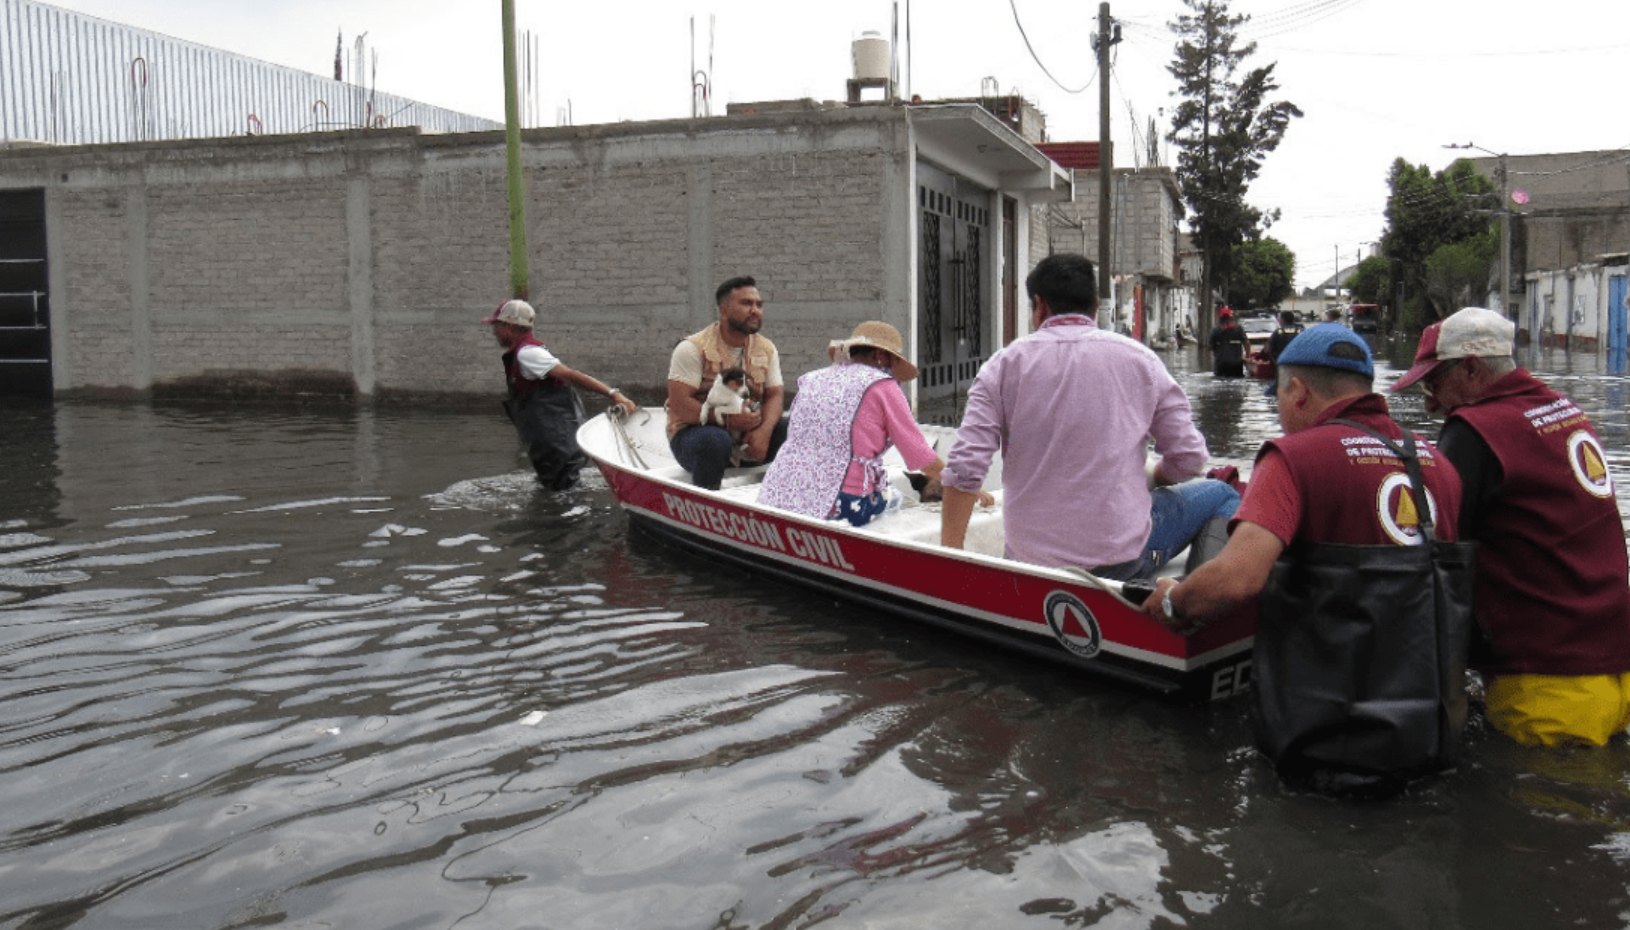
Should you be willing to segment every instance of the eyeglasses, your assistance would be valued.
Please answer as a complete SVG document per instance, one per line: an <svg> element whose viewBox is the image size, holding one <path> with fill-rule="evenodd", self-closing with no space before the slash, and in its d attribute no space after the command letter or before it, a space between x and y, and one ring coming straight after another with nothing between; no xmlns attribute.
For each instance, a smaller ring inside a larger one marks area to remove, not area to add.
<svg viewBox="0 0 1630 930"><path fill-rule="evenodd" d="M1441 366L1423 378L1420 383L1424 393L1428 395L1434 395L1437 389L1453 370L1459 366L1463 359L1455 359L1446 364Z"/></svg>

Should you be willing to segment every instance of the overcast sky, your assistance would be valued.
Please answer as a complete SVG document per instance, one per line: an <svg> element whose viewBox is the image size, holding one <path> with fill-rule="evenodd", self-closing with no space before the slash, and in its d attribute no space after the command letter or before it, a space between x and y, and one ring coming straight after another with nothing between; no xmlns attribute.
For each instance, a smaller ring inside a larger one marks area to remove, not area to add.
<svg viewBox="0 0 1630 930"><path fill-rule="evenodd" d="M1443 145L1468 142L1511 155L1630 148L1630 122L1619 116L1630 75L1630 1L1558 0L1541 4L1511 0L1233 0L1231 11L1253 17L1241 33L1259 44L1248 66L1276 63L1280 94L1303 109L1247 198L1255 207L1283 211L1270 233L1297 254L1297 284L1309 287L1349 264L1383 231L1387 168L1398 157L1439 170L1457 155ZM688 117L694 16L697 67L707 68L709 16L713 19L712 66L714 113L733 102L802 97L842 99L849 74L851 42L867 29L890 33L895 0L693 0L606 0L568 3L516 0L517 31L531 33L538 49L536 125L551 125L568 104L575 123ZM503 117L500 4L495 0L58 0L54 5L331 77L337 32L351 52L359 35L377 61L377 89L492 119ZM1046 115L1052 141L1097 139L1099 87L1089 37L1096 29L1097 3L1086 0L916 0L910 3L911 91L927 98L976 96L988 79L1035 102ZM1129 165L1152 116L1164 127L1175 85L1167 70L1175 40L1166 25L1184 8L1179 0L1112 1L1110 14L1124 26L1112 71L1112 129L1119 165ZM1163 142L1158 157L1168 165L1172 154Z"/></svg>

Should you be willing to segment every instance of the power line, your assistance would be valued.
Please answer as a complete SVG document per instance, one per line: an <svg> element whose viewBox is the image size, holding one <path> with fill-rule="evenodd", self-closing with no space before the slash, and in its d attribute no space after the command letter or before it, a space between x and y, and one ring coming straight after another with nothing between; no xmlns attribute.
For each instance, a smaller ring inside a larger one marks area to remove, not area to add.
<svg viewBox="0 0 1630 930"><path fill-rule="evenodd" d="M1096 65L1093 74L1086 84L1077 89L1070 88L1063 84L1044 64L1035 50L1024 28L1017 9L1016 0L1010 0L1010 7L1012 11L1015 23L1027 49L1032 58L1045 75L1062 90L1070 94L1080 94L1092 87L1098 76Z"/></svg>
<svg viewBox="0 0 1630 930"><path fill-rule="evenodd" d="M1630 162L1630 155L1611 159L1550 171L1511 171L1510 176L1541 177L1552 177L1609 165ZM1630 146L1625 146L1611 151L1620 152L1626 151Z"/></svg>
<svg viewBox="0 0 1630 930"><path fill-rule="evenodd" d="M1436 50L1425 52L1350 50L1325 48L1302 48L1291 46L1276 46L1279 51L1343 57L1402 59L1421 59L1437 61L1459 59L1494 58L1505 59L1530 56L1573 55L1584 53L1622 53L1630 51L1630 45L1614 45L1548 49L1525 49L1494 51L1470 51Z"/></svg>
<svg viewBox="0 0 1630 930"><path fill-rule="evenodd" d="M1260 32L1255 38L1269 38L1302 28L1350 9L1363 0L1318 0L1314 2L1272 13L1250 16L1247 22L1241 24L1241 30L1247 32Z"/></svg>

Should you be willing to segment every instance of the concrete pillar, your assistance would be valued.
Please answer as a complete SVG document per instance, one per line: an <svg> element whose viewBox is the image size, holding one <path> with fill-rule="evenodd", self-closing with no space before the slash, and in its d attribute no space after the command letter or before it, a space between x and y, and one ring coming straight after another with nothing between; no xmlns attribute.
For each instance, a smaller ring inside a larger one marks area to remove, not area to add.
<svg viewBox="0 0 1630 930"><path fill-rule="evenodd" d="M348 182L346 212L348 251L348 291L351 321L351 360L352 374L359 397L373 395L376 387L376 362L375 317L373 277L373 249L371 225L371 181L366 175L353 178Z"/></svg>
<svg viewBox="0 0 1630 930"><path fill-rule="evenodd" d="M132 386L139 391L151 390L154 381L151 303L148 240L148 200L145 184L138 180L127 189L128 259L128 282L131 310L130 361Z"/></svg>
<svg viewBox="0 0 1630 930"><path fill-rule="evenodd" d="M717 315L714 290L720 282L715 280L713 238L713 175L711 165L705 158L692 162L687 169L687 191L688 235L687 246L689 307L685 308L684 318L694 322L699 319L704 323L710 321Z"/></svg>

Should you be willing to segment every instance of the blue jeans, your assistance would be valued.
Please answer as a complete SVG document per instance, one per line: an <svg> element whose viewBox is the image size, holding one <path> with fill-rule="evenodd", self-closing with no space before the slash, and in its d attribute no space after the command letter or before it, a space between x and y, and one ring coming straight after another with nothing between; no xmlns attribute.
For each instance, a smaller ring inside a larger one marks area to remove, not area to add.
<svg viewBox="0 0 1630 930"><path fill-rule="evenodd" d="M1233 515L1241 498L1231 485L1212 479L1196 479L1176 485L1151 490L1152 529L1145 550L1139 558L1122 563L1092 569L1094 575L1112 580L1146 579L1152 577L1177 554L1190 544L1209 520Z"/></svg>
<svg viewBox="0 0 1630 930"><path fill-rule="evenodd" d="M725 469L729 466L734 442L731 434L722 427L711 425L695 425L681 430L671 440L670 447L678 463L692 474L693 483L699 487L711 490L719 490ZM784 418L774 427L765 461L772 461L786 437L788 420Z"/></svg>

